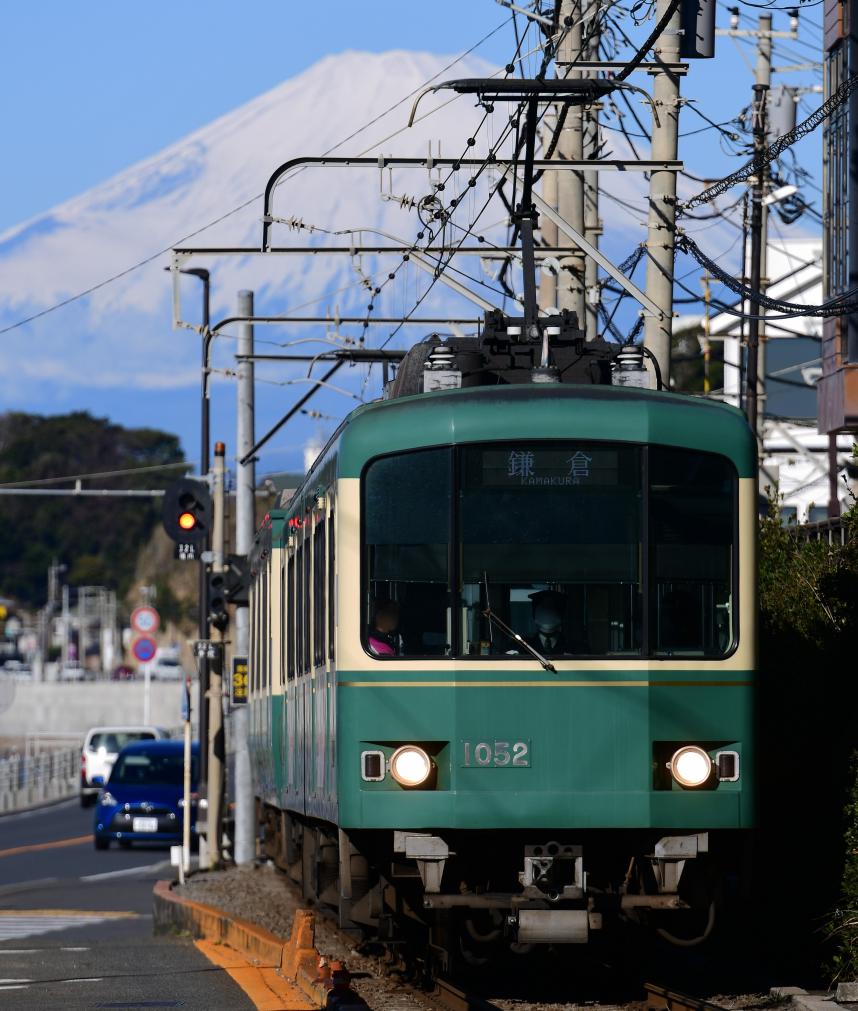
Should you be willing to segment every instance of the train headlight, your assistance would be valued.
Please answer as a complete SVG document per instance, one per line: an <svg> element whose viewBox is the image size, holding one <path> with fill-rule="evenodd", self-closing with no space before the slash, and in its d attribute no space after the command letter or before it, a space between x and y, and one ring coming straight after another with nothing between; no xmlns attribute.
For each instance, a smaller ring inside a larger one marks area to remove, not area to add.
<svg viewBox="0 0 858 1011"><path fill-rule="evenodd" d="M671 775L683 787L699 787L709 779L712 771L712 761L709 755L702 749L696 746L684 746L674 753L669 764Z"/></svg>
<svg viewBox="0 0 858 1011"><path fill-rule="evenodd" d="M431 761L427 753L420 747L413 745L405 745L398 748L391 756L389 766L391 775L401 785L405 787L416 787L422 785L430 776L432 769Z"/></svg>

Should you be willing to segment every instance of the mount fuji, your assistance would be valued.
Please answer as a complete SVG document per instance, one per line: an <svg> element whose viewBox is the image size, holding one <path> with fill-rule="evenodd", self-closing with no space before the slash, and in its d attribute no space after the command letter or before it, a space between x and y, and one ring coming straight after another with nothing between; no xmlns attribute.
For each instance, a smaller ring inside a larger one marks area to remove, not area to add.
<svg viewBox="0 0 858 1011"><path fill-rule="evenodd" d="M427 53L396 51L379 54L348 52L325 58L310 69L79 196L0 234L0 328L94 287L91 293L4 335L0 349L0 401L3 407L51 413L74 408L107 414L123 424L149 424L179 432L192 459L197 437L199 337L190 330L171 330L170 279L164 272L172 245L260 247L262 192L272 170L291 157L323 154L425 156L430 149L446 156L480 156L499 141L510 109L501 105L486 119L472 96L453 97L447 90L424 97L414 127L405 129L414 97L428 82L467 76L487 76L496 70L473 56L459 62ZM277 188L274 214L304 222L300 232L275 224L274 244L350 244L356 238L320 236L314 229L364 229L364 241L379 242L372 229L411 241L421 226L410 201L431 191L426 170L371 170L312 169L295 172ZM212 270L212 320L233 314L238 289L254 289L257 314L362 314L369 300L365 277L386 277L396 264L386 258L249 256L199 257L190 264ZM303 448L324 438L351 405L346 398L377 394L378 377L358 368L341 371L343 392L325 391L312 403L322 417L300 417L293 432L265 450L262 468L299 467ZM282 387L300 375L271 364L257 367L257 432L262 433L307 386ZM215 340L214 437L230 439L234 394L228 374L233 365L234 341ZM429 279L409 264L376 301L376 311L394 316L413 307ZM437 284L419 312L480 316L479 308ZM259 351L308 336L307 327L256 327ZM183 317L192 322L199 320L199 285L190 278L183 280ZM622 221L624 245L634 241L626 212L605 201L606 226ZM480 207L480 189L468 191L465 171L453 184L462 186L464 214ZM481 219L481 228L501 228L506 213L496 199ZM493 283L477 258L467 262L471 288ZM397 335L401 347L423 333L414 328ZM388 335L389 330L369 330L367 342L373 345ZM629 180L626 193L640 200L638 180ZM343 326L339 331L358 338L361 328ZM98 282L122 274L104 287Z"/></svg>

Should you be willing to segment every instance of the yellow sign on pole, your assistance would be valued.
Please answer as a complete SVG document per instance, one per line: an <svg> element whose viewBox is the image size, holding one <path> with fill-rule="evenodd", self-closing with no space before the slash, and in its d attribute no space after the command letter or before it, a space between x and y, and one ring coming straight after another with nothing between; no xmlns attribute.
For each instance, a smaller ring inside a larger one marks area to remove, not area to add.
<svg viewBox="0 0 858 1011"><path fill-rule="evenodd" d="M232 662L231 695L231 701L233 705L237 705L246 704L248 700L248 658L243 656L234 656Z"/></svg>

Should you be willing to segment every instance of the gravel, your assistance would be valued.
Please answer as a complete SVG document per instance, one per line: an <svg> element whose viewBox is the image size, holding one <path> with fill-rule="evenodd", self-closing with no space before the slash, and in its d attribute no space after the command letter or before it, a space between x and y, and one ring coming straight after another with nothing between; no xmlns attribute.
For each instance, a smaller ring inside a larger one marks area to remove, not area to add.
<svg viewBox="0 0 858 1011"><path fill-rule="evenodd" d="M174 892L183 897L219 908L233 915L262 927L284 940L288 940L295 911L307 907L296 887L280 872L270 865L252 865L220 871L195 873L183 886L175 886ZM341 933L330 918L317 910L315 921L315 947L329 961L343 961L352 974L358 974L351 985L373 1011L438 1011L438 1006L418 992L411 990L394 978L385 975L377 958L360 954L351 945L347 936Z"/></svg>

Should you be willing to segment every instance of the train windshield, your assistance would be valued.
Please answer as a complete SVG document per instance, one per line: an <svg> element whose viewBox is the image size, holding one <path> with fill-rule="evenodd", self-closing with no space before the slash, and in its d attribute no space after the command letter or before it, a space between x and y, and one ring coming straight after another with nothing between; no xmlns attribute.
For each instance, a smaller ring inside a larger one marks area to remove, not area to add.
<svg viewBox="0 0 858 1011"><path fill-rule="evenodd" d="M731 463L719 456L663 447L568 441L536 441L416 451L378 459L366 469L364 483L365 648L378 658L458 656L531 657L515 633L545 657L719 657L734 646L733 622L736 479Z"/></svg>

